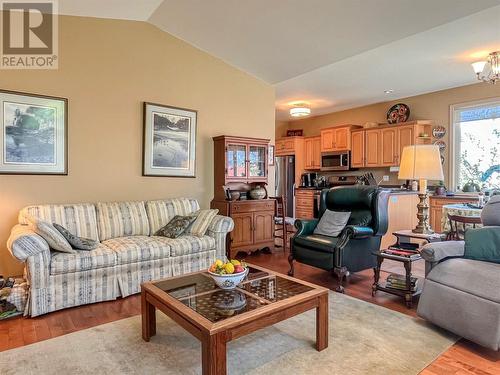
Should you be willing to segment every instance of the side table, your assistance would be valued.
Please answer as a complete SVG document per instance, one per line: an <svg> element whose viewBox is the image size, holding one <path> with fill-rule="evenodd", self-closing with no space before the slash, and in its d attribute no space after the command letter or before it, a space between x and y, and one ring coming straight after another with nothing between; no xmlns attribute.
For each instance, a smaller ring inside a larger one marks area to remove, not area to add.
<svg viewBox="0 0 500 375"><path fill-rule="evenodd" d="M397 242L393 246L397 247L401 244L410 242L411 239L415 239L425 241L428 243L437 242L443 241L446 237L446 234L441 233L423 234L415 233L411 230L402 230L391 233L397 237Z"/></svg>
<svg viewBox="0 0 500 375"><path fill-rule="evenodd" d="M420 295L422 288L422 281L417 282L416 288L412 292L411 283L412 274L411 271L413 262L418 261L422 259L419 253L416 253L410 257L407 257L384 253L380 251L371 253L377 257L377 266L374 270L374 282L372 286L372 296L374 296L377 290L380 290L395 295L403 297L408 308L412 308L413 297ZM385 283L380 283L380 270L384 259L388 259L403 263L405 271L406 289L389 288ZM428 243L435 242L439 242L445 239L446 235L438 233L428 234L423 234L415 233L411 230L401 230L392 233L397 237L397 242L390 248L401 248L403 251L411 241L413 239L424 241Z"/></svg>

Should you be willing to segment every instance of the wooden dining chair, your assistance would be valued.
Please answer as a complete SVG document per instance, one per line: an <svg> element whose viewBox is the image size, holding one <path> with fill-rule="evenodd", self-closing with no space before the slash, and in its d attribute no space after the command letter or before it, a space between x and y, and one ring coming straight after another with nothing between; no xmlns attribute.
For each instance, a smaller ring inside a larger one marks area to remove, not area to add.
<svg viewBox="0 0 500 375"><path fill-rule="evenodd" d="M464 238L465 231L471 227L475 229L477 224L482 224L480 217L476 216L465 216L453 215L447 214L450 225L450 230L447 235L446 238L447 241L456 240L463 240Z"/></svg>
<svg viewBox="0 0 500 375"><path fill-rule="evenodd" d="M282 240L282 246L285 252L289 245L289 235L294 233L293 225L295 219L287 217L286 213L286 209L283 197L279 196L277 197L268 197L275 200L274 233L274 237ZM281 247L278 244L277 247Z"/></svg>

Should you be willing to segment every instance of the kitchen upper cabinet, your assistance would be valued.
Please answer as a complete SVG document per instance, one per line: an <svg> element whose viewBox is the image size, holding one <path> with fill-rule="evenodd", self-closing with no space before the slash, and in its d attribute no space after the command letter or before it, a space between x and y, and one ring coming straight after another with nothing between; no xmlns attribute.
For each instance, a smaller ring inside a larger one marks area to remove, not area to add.
<svg viewBox="0 0 500 375"><path fill-rule="evenodd" d="M398 149L397 140L398 132L397 128L386 128L381 130L380 143L381 141L381 166L392 166L397 165L397 153Z"/></svg>
<svg viewBox="0 0 500 375"><path fill-rule="evenodd" d="M320 169L321 155L321 139L318 135L318 137L308 137L304 139L304 153L305 161L304 163L305 169L310 170Z"/></svg>
<svg viewBox="0 0 500 375"><path fill-rule="evenodd" d="M318 170L321 166L321 137L317 136L319 137L314 137L312 145L313 147L313 167Z"/></svg>
<svg viewBox="0 0 500 375"><path fill-rule="evenodd" d="M402 126L398 128L397 139L398 137L398 146L396 158L396 164L399 165L401 156L403 148L407 146L412 145L416 143L415 140L416 140L414 132L414 127L412 126Z"/></svg>
<svg viewBox="0 0 500 375"><path fill-rule="evenodd" d="M277 139L275 142L275 155L278 156L296 155L297 153L301 153L302 151L304 137L295 136L297 137L289 137Z"/></svg>
<svg viewBox="0 0 500 375"><path fill-rule="evenodd" d="M350 128L348 127L344 127L340 128L336 128L335 131L335 151L340 151L349 150L351 149L350 140Z"/></svg>
<svg viewBox="0 0 500 375"><path fill-rule="evenodd" d="M334 151L335 149L335 130L333 129L323 129L325 130L321 130L321 152L327 152Z"/></svg>
<svg viewBox="0 0 500 375"><path fill-rule="evenodd" d="M380 140L381 136L381 131L377 129L371 130L366 130L365 141L365 158L364 167L376 167L380 166L381 162L381 153L380 148L381 144Z"/></svg>
<svg viewBox="0 0 500 375"><path fill-rule="evenodd" d="M361 127L354 125L348 125L342 126L329 128L321 130L321 152L343 151L347 151L351 150L351 130Z"/></svg>
<svg viewBox="0 0 500 375"><path fill-rule="evenodd" d="M364 129L359 131L353 131L351 134L351 167L356 168L361 168L365 166L365 133Z"/></svg>

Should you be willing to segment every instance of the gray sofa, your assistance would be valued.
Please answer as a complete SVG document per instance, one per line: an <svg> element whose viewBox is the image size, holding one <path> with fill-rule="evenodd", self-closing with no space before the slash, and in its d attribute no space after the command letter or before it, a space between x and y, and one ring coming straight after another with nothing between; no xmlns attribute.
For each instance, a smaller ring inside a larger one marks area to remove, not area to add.
<svg viewBox="0 0 500 375"><path fill-rule="evenodd" d="M114 299L138 293L142 282L173 276L208 268L215 259L225 256L226 235L235 227L231 218L219 215L212 220L204 236L182 235L175 239L153 236L156 231L167 223L176 215L187 215L199 209L199 204L195 199L178 198L152 201L69 204L28 206L19 212L19 224L13 228L7 245L13 256L25 264L25 271L29 285L29 295L25 315L36 316L64 308ZM53 251L45 240L29 228L27 219L28 215L61 225L77 236L99 240L99 246L91 251L77 251L73 254Z"/></svg>
<svg viewBox="0 0 500 375"><path fill-rule="evenodd" d="M500 264L463 258L465 249L465 241L449 241L427 244L423 249L421 253L426 262L426 278L417 311L418 315L433 323L467 339L494 350L499 350L500 344ZM500 210L499 199L491 201L483 210L482 220L484 225L496 225L477 230L482 231L499 230ZM500 244L493 243L493 249L500 249Z"/></svg>

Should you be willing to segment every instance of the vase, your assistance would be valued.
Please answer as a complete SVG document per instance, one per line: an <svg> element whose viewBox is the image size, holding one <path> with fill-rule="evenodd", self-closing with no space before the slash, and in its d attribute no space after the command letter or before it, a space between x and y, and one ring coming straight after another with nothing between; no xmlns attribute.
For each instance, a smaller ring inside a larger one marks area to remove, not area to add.
<svg viewBox="0 0 500 375"><path fill-rule="evenodd" d="M251 198L252 199L256 200L263 199L265 198L267 194L265 189L259 185L256 186L256 187L251 190L250 190L249 194Z"/></svg>

